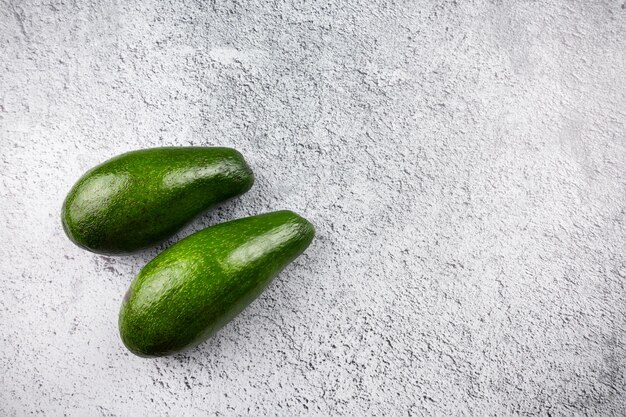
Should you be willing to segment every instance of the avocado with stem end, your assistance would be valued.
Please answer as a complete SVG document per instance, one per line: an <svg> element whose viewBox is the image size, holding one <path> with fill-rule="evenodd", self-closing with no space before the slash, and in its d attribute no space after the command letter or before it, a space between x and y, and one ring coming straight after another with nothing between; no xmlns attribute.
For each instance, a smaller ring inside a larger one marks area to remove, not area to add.
<svg viewBox="0 0 626 417"><path fill-rule="evenodd" d="M307 220L290 211L279 211L226 222L210 227L193 234L170 247L157 256L144 267L132 283L123 301L119 318L119 327L122 341L129 350L139 356L147 357L166 356L197 345L215 333L254 300L280 271L308 247L314 236L314 228Z"/></svg>
<svg viewBox="0 0 626 417"><path fill-rule="evenodd" d="M87 172L72 188L65 200L62 211L62 223L67 236L79 246L96 253L109 254L122 254L136 251L168 238L197 216L209 208L228 199L242 194L251 188L254 181L253 173L240 153L234 149L214 147L167 147L140 150L126 153L109 160Z"/></svg>

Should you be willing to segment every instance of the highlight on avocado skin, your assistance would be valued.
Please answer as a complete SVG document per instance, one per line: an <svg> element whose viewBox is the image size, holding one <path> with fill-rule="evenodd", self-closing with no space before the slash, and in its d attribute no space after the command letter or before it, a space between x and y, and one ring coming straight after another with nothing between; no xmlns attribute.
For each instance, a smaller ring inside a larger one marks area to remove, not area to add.
<svg viewBox="0 0 626 417"><path fill-rule="evenodd" d="M82 176L67 195L62 210L62 223L67 236L80 247L100 254L119 254L130 253L155 244L171 236L201 213L220 203L244 193L250 189L254 181L253 173L240 153L234 149L221 147L165 147L133 151L113 158L92 169Z"/></svg>
<svg viewBox="0 0 626 417"><path fill-rule="evenodd" d="M119 328L124 345L137 356L152 357L169 355L195 346L211 336L238 314L260 294L277 274L308 247L315 234L313 226L305 219L290 211L279 211L240 219L207 228L189 236L159 254L142 269L131 285L123 301L119 318Z"/></svg>

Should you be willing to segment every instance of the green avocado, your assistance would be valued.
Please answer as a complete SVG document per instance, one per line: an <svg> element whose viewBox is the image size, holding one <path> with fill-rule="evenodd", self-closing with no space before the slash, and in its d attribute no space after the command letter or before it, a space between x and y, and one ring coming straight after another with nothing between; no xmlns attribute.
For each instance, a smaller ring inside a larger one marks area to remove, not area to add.
<svg viewBox="0 0 626 417"><path fill-rule="evenodd" d="M87 172L72 188L65 200L62 211L62 223L67 236L79 246L96 253L109 254L120 254L132 252L152 245L169 237L198 215L213 206L228 199L242 194L251 188L254 181L253 174L240 153L234 149L213 147L167 147L134 151L113 158Z"/></svg>
<svg viewBox="0 0 626 417"><path fill-rule="evenodd" d="M240 219L207 228L189 236L162 252L145 266L132 283L123 300L119 318L119 327L122 341L131 352L143 357L166 356L197 345L215 333L254 300L280 271L308 247L315 234L313 226L305 219L290 211L279 211Z"/></svg>

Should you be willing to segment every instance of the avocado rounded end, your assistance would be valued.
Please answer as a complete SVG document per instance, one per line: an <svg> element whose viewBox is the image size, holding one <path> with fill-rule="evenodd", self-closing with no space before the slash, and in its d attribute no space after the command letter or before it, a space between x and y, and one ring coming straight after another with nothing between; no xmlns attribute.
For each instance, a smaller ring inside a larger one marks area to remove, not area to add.
<svg viewBox="0 0 626 417"><path fill-rule="evenodd" d="M64 233L72 242L81 248L92 251L88 244L81 237L82 233L71 213L70 207L75 197L77 185L75 185L69 193L64 202L61 211L61 221Z"/></svg>
<svg viewBox="0 0 626 417"><path fill-rule="evenodd" d="M297 226L299 230L299 234L303 240L307 240L307 245L312 241L316 234L315 228L313 224L305 218L298 214L290 210L281 210L274 213L274 215L281 215L289 218L290 222Z"/></svg>
<svg viewBox="0 0 626 417"><path fill-rule="evenodd" d="M227 148L232 152L236 163L236 168L233 176L239 181L240 187L240 195L250 190L254 184L255 178L253 171L242 154L242 153L236 150L231 148Z"/></svg>
<svg viewBox="0 0 626 417"><path fill-rule="evenodd" d="M137 356L147 358L164 356L168 353L161 352L153 347L151 342L151 338L142 330L147 323L142 323L140 318L128 310L130 308L128 304L130 300L130 296L131 288L124 297L122 309L120 310L118 326L122 342L129 351Z"/></svg>

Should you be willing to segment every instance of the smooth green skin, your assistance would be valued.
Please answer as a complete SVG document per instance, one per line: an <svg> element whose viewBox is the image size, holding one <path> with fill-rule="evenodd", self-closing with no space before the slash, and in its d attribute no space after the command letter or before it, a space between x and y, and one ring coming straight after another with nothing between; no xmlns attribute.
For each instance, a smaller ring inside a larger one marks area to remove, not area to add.
<svg viewBox="0 0 626 417"><path fill-rule="evenodd" d="M81 177L68 194L62 208L62 223L67 236L79 246L93 252L105 254L120 254L129 253L155 244L171 236L198 215L211 207L228 199L242 194L251 188L254 181L253 173L239 152L231 148L191 147L169 147L138 150L115 157L94 168Z"/></svg>
<svg viewBox="0 0 626 417"><path fill-rule="evenodd" d="M313 226L305 219L290 211L278 211L219 224L200 231L180 241L158 255L143 268L132 283L123 301L119 318L119 327L122 340L129 350L139 356L147 357L166 356L197 345L215 333L254 300L280 271L308 247L315 234Z"/></svg>

